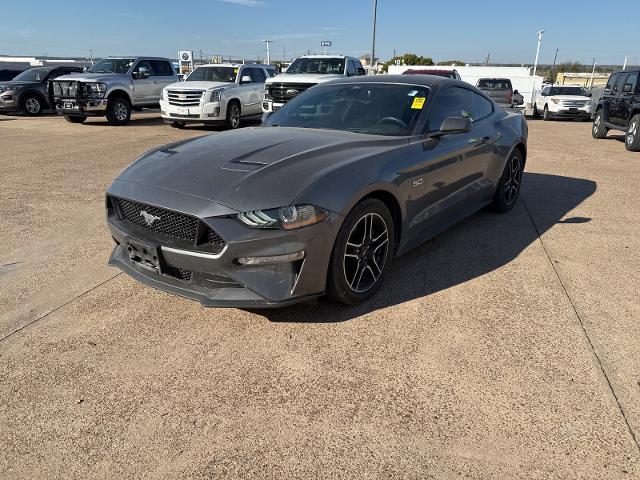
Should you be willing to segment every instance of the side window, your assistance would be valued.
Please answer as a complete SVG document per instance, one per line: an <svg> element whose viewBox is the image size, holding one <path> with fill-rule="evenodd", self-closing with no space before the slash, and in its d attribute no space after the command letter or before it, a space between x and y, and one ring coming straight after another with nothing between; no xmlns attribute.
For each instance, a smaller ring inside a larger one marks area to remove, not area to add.
<svg viewBox="0 0 640 480"><path fill-rule="evenodd" d="M356 65L355 63L356 69L357 75L363 76L361 75L366 75L366 71L362 65L360 61L356 61Z"/></svg>
<svg viewBox="0 0 640 480"><path fill-rule="evenodd" d="M456 87L450 87L439 94L435 101L434 106L430 114L428 125L428 131L435 131L439 130L444 120L449 117L462 117L469 118L473 120L478 118L476 103L473 92L464 88Z"/></svg>
<svg viewBox="0 0 640 480"><path fill-rule="evenodd" d="M633 94L636 92L636 88L638 83L638 77L639 77L638 73L631 73L633 74L629 74L625 82L624 88L624 92Z"/></svg>
<svg viewBox="0 0 640 480"><path fill-rule="evenodd" d="M546 87L542 90L541 95L545 96L549 95L550 87Z"/></svg>
<svg viewBox="0 0 640 480"><path fill-rule="evenodd" d="M620 74L614 86L613 87L613 92L616 93L622 91L622 89L628 75L624 74Z"/></svg>
<svg viewBox="0 0 640 480"><path fill-rule="evenodd" d="M484 97L476 93L473 93L474 97L476 101L476 108L477 118L472 119L475 121L481 120L487 117L493 113L493 106L491 102Z"/></svg>
<svg viewBox="0 0 640 480"><path fill-rule="evenodd" d="M250 70L249 68L251 78L253 83L264 83L266 79L264 72L261 68L251 68Z"/></svg>
<svg viewBox="0 0 640 480"><path fill-rule="evenodd" d="M605 92L611 92L620 76L620 74L615 74L611 75L607 83L605 88Z"/></svg>
<svg viewBox="0 0 640 480"><path fill-rule="evenodd" d="M152 69L152 75L157 76L173 76L173 70L169 62L161 60L151 60L150 62Z"/></svg>
<svg viewBox="0 0 640 480"><path fill-rule="evenodd" d="M274 77L276 74L276 70L271 68L265 68L266 74L267 72L267 77Z"/></svg>
<svg viewBox="0 0 640 480"><path fill-rule="evenodd" d="M357 74L356 68L353 61L351 60L349 60L347 66L347 76L356 76Z"/></svg>
<svg viewBox="0 0 640 480"><path fill-rule="evenodd" d="M140 67L144 67L148 69L151 73L152 76L153 74L153 70L151 66L151 63L147 60L142 60L135 66L134 71L134 72L138 72L140 68Z"/></svg>

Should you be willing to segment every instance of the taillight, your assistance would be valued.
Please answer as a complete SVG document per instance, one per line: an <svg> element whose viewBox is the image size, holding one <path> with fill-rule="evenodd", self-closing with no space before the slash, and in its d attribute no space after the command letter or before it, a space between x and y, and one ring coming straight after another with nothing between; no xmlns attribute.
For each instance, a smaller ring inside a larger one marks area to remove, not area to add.
<svg viewBox="0 0 640 480"><path fill-rule="evenodd" d="M513 99L513 91L509 91L508 98L509 103L511 103Z"/></svg>

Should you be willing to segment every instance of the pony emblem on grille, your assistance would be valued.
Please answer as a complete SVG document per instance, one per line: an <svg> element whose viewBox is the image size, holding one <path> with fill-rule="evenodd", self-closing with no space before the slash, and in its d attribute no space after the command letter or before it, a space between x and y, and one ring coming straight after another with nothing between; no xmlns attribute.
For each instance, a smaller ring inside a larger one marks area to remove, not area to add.
<svg viewBox="0 0 640 480"><path fill-rule="evenodd" d="M140 215L144 220L147 225L150 226L156 221L161 219L161 217L155 216L146 212L147 211L141 210Z"/></svg>

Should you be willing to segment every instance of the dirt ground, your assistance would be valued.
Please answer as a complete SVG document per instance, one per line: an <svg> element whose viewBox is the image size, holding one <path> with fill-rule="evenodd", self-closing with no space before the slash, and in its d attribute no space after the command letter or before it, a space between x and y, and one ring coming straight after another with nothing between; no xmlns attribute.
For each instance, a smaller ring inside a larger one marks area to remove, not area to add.
<svg viewBox="0 0 640 480"><path fill-rule="evenodd" d="M591 139L588 123L530 121L529 155L521 199L509 215L480 212L395 262L382 292L366 305L352 309L323 302L273 311L213 309L145 287L105 264L113 246L104 221L104 191L117 173L145 150L177 139L216 132L197 128L177 130L162 124L157 113L139 113L128 127L113 128L99 118L77 126L54 116L35 118L0 116L0 478L305 478L640 479L640 187L640 154L627 152L618 134L601 141Z"/></svg>

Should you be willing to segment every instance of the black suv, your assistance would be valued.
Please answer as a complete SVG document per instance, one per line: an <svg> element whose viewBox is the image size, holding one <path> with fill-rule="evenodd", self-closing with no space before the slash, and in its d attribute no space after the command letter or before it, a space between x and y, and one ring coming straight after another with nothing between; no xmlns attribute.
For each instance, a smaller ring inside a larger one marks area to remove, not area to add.
<svg viewBox="0 0 640 480"><path fill-rule="evenodd" d="M41 114L44 109L53 109L53 104L50 89L50 81L57 77L71 73L75 73L84 71L81 67L69 66L48 66L28 69L18 75L10 81L0 83L0 112L6 112L21 111L31 116L35 116Z"/></svg>
<svg viewBox="0 0 640 480"><path fill-rule="evenodd" d="M604 139L610 129L618 130L626 132L625 143L627 150L634 151L640 151L640 94L638 87L640 71L623 71L612 74L605 88L603 95L596 108L592 132L593 138Z"/></svg>

